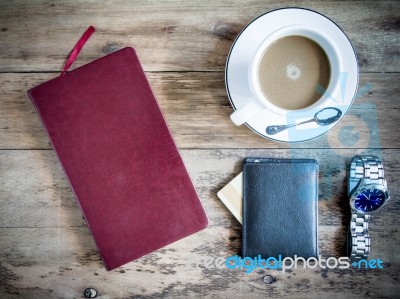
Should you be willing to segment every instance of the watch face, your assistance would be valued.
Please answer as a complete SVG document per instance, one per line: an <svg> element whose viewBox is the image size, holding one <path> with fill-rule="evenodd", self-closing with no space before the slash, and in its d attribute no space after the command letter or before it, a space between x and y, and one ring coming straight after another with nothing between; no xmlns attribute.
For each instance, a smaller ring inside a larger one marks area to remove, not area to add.
<svg viewBox="0 0 400 299"><path fill-rule="evenodd" d="M381 190L373 188L369 189L367 189L359 193L356 198L354 202L354 205L357 210L364 212L369 212L373 211L377 209L384 204L386 198L385 193Z"/></svg>

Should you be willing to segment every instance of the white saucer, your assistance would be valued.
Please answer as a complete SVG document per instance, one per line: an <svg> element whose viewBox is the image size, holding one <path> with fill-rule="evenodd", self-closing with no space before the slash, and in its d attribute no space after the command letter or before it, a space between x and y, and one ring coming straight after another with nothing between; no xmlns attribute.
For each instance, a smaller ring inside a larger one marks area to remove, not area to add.
<svg viewBox="0 0 400 299"><path fill-rule="evenodd" d="M295 111L280 115L266 108L258 113L250 120L246 124L250 129L263 137L277 141L288 142L297 142L312 139L328 131L343 117L350 107L357 90L358 82L358 65L355 52L349 40L342 30L332 21L319 13L307 9L297 8L284 8L269 12L255 19L244 28L233 43L226 63L225 82L228 95L231 104L235 110L243 106L253 99L248 80L248 67L256 50L266 37L276 30L289 25L300 24L308 25L317 28L334 41L342 55L344 68L341 77L340 87L335 94L330 95L329 99L324 103L324 107L331 107L341 110L340 116L330 125L319 125L315 122L295 126L272 135L267 133L266 128L272 126L295 124L312 118L322 107L299 112Z"/></svg>

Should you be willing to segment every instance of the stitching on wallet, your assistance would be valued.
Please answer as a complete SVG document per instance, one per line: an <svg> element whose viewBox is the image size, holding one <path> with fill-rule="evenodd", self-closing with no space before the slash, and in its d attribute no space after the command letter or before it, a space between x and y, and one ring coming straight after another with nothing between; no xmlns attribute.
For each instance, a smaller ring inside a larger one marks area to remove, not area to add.
<svg viewBox="0 0 400 299"><path fill-rule="evenodd" d="M315 191L316 192L315 195L316 198L314 198L315 202L314 206L315 212L315 219L316 217L315 224L315 252L318 257L319 252L318 247L318 184L319 186L318 177L319 167L318 163L313 163L316 164L317 168L315 171L315 178L316 182Z"/></svg>
<svg viewBox="0 0 400 299"><path fill-rule="evenodd" d="M247 251L246 234L247 220L246 205L246 201L248 200L244 199L248 196L246 196L247 176L245 171L244 171L247 167L248 164L244 164L243 175L243 181L244 179L243 186L243 214L244 212L243 219L243 228L242 233L243 245L242 256L244 257L246 256L245 253Z"/></svg>

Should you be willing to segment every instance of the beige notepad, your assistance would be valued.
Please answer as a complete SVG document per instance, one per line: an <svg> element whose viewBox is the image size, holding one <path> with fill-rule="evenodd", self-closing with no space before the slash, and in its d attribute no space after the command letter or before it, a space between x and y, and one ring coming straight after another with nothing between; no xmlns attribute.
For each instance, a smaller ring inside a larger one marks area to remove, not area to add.
<svg viewBox="0 0 400 299"><path fill-rule="evenodd" d="M238 221L242 224L242 188L243 184L242 179L242 172L238 175L217 193L217 195Z"/></svg>

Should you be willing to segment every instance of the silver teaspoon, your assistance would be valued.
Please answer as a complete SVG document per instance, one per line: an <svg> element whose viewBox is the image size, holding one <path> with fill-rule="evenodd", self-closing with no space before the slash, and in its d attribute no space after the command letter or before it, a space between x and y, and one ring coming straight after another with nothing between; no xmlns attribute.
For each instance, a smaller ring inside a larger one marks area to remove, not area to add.
<svg viewBox="0 0 400 299"><path fill-rule="evenodd" d="M340 119L342 113L340 109L333 107L328 107L322 109L316 113L312 119L295 124L284 125L280 125L268 126L266 129L266 133L269 135L273 135L292 127L307 123L314 122L315 122L319 125L325 126L333 123Z"/></svg>

